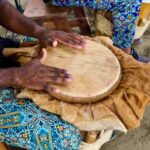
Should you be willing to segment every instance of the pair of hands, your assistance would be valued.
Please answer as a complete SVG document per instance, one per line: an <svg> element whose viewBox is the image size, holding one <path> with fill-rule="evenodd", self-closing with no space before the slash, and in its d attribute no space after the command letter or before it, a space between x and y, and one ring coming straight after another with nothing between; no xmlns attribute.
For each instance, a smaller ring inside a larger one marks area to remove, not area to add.
<svg viewBox="0 0 150 150"><path fill-rule="evenodd" d="M58 43L62 43L71 47L73 47L77 49L83 48L85 44L85 41L82 36L74 34L68 33L66 33L62 31L49 31L45 29L43 29L38 36L39 41L40 40L42 47L44 47L41 52L41 56L32 60L32 61L27 64L23 66L18 69L17 70L16 82L14 86L17 87L24 87L35 90L42 90L49 93L49 94L53 93L57 93L60 91L51 86L51 84L59 84L63 85L67 84L73 80L72 76L66 70L59 68L52 67L46 66L42 64L47 55L46 48L46 47L50 46L57 46Z"/></svg>

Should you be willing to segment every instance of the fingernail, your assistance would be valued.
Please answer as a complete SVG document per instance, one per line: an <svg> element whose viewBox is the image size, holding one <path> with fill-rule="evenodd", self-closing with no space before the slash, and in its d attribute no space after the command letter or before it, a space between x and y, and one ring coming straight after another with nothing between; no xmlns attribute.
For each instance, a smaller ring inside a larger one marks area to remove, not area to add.
<svg viewBox="0 0 150 150"><path fill-rule="evenodd" d="M82 49L84 47L80 46L76 46L77 49Z"/></svg>
<svg viewBox="0 0 150 150"><path fill-rule="evenodd" d="M54 89L56 90L53 92L58 93L60 92L59 89Z"/></svg>
<svg viewBox="0 0 150 150"><path fill-rule="evenodd" d="M85 48L86 44L84 44L83 43L82 48Z"/></svg>
<svg viewBox="0 0 150 150"><path fill-rule="evenodd" d="M48 49L44 48L42 49L45 51Z"/></svg>
<svg viewBox="0 0 150 150"><path fill-rule="evenodd" d="M68 78L67 80L66 78L67 82L72 82L73 79L72 78Z"/></svg>
<svg viewBox="0 0 150 150"><path fill-rule="evenodd" d="M54 47L56 47L58 43L57 41L54 41L53 44Z"/></svg>
<svg viewBox="0 0 150 150"><path fill-rule="evenodd" d="M69 74L70 79L73 80L73 76Z"/></svg>

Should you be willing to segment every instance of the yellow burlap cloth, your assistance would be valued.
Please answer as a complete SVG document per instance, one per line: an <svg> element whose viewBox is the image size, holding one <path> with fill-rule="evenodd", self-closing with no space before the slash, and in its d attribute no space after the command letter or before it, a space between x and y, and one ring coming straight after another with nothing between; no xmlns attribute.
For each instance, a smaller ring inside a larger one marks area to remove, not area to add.
<svg viewBox="0 0 150 150"><path fill-rule="evenodd" d="M56 113L63 119L77 126L81 130L87 131L96 130L102 130L106 129L119 130L125 132L132 129L136 128L140 126L140 122L143 116L145 108L148 103L150 99L150 64L145 64L138 62L131 57L133 56L128 55L123 52L118 48L113 46L110 39L103 37L96 37L90 39L101 43L110 49L117 57L120 62L122 69L122 78L120 83L118 87L109 95L102 101L96 103L90 104L73 104L61 101L54 98L43 92L39 92L27 89L22 89L21 93L18 94L18 97L22 98L25 97L31 98L39 107L50 112ZM32 57L37 55L39 50L37 46L32 48L8 49L4 51L5 56L11 56L16 57L16 59L22 63L26 62L32 55Z"/></svg>

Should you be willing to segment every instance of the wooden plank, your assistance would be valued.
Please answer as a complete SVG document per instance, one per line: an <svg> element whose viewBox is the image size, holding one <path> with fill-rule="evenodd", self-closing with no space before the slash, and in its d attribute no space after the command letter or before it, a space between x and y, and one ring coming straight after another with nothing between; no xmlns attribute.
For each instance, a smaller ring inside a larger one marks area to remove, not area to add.
<svg viewBox="0 0 150 150"><path fill-rule="evenodd" d="M75 7L73 9L76 19L70 21L69 22L67 17L68 9L69 8L61 8L49 5L47 5L41 0L31 0L29 1L28 1L24 14L26 16L31 18L40 25L43 25L44 22L53 22L53 25L52 23L48 24L45 24L48 29L53 29L62 30L68 32L69 32L72 30L69 28L74 27L79 27L81 31L81 34L87 35L92 33L88 20L85 13L84 8Z"/></svg>
<svg viewBox="0 0 150 150"><path fill-rule="evenodd" d="M29 0L25 9L24 14L24 15L33 19L49 18L51 18L57 16L65 16L67 13L67 11L61 10L59 8L59 12L58 9L56 12L56 9L50 9L50 6L46 5L42 0Z"/></svg>
<svg viewBox="0 0 150 150"><path fill-rule="evenodd" d="M80 23L79 28L80 26L81 33L86 35L87 34L91 34L92 32L90 25L88 21L88 19L85 12L83 7L74 7L73 10L76 17L79 21ZM84 23L87 25L83 27L82 25L83 21L81 18L84 17L85 18Z"/></svg>
<svg viewBox="0 0 150 150"><path fill-rule="evenodd" d="M7 148L4 143L0 143L0 150L7 150Z"/></svg>
<svg viewBox="0 0 150 150"><path fill-rule="evenodd" d="M71 19L70 18L69 23L71 27L81 27L79 28L83 27L87 27L87 22L86 18L81 17L83 18L79 17L81 18Z"/></svg>
<svg viewBox="0 0 150 150"><path fill-rule="evenodd" d="M61 30L66 32L70 32L70 26L68 20L66 16L62 17L55 17L52 19L55 25L57 30Z"/></svg>
<svg viewBox="0 0 150 150"><path fill-rule="evenodd" d="M143 18L148 19L150 15L150 3L142 3L140 13L140 15L138 19L140 23L140 20L145 19Z"/></svg>

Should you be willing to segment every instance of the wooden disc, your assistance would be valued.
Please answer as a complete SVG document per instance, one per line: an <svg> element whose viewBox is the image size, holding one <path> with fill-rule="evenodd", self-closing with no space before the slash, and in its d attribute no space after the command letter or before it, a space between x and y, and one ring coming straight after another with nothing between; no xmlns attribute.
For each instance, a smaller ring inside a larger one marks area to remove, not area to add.
<svg viewBox="0 0 150 150"><path fill-rule="evenodd" d="M89 103L96 102L102 99L113 91L119 83L121 75L121 68L117 58L116 57L108 48L99 43L94 42L89 40L87 40L85 48L81 50L77 50L63 45L59 45L58 47L48 48L48 56L44 63L44 64L52 66L66 69L73 77L73 82L70 83L65 86L54 85L54 86L61 91L57 94L52 95L61 100L76 103L74 102L81 103Z"/></svg>

